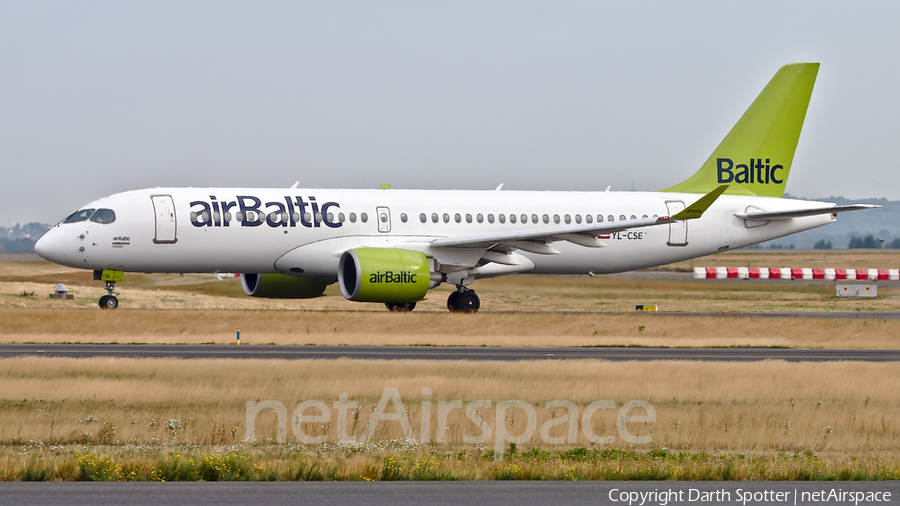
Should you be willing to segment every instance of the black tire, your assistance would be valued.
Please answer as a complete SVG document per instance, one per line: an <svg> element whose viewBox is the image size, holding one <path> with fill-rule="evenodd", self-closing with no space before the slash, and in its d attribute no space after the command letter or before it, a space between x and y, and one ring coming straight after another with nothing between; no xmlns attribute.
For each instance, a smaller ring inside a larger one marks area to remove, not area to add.
<svg viewBox="0 0 900 506"><path fill-rule="evenodd" d="M386 307L393 312L409 312L413 311L416 306L416 302L411 302L407 303L385 303Z"/></svg>
<svg viewBox="0 0 900 506"><path fill-rule="evenodd" d="M101 309L116 309L118 306L118 299L114 296L107 295L101 297L99 301L99 305Z"/></svg>
<svg viewBox="0 0 900 506"><path fill-rule="evenodd" d="M460 292L454 291L449 296L447 302L447 307L450 312L457 312L456 304L456 300Z"/></svg>
<svg viewBox="0 0 900 506"><path fill-rule="evenodd" d="M467 291L469 290L457 294L454 302L455 312L464 313L474 313L478 311L480 307L480 299L474 291Z"/></svg>

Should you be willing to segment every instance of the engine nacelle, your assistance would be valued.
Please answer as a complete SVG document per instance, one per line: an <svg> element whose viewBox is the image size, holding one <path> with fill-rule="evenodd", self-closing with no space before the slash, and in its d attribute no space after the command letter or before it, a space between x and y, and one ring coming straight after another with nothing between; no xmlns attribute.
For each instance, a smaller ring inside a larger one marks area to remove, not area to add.
<svg viewBox="0 0 900 506"><path fill-rule="evenodd" d="M421 301L429 289L441 283L441 274L436 272L433 276L430 257L420 252L389 248L369 248L352 249L344 252L341 257L338 270L338 282L343 296L348 300L366 302L405 303Z"/></svg>
<svg viewBox="0 0 900 506"><path fill-rule="evenodd" d="M283 299L314 298L322 295L327 285L326 281L290 276L282 274L267 274L243 273L239 275L242 289L247 295L255 297Z"/></svg>

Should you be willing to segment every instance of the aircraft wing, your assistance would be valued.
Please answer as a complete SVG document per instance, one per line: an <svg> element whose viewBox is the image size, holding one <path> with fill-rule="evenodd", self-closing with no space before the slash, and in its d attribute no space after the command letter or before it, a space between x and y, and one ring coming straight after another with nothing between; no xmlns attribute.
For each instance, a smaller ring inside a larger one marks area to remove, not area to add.
<svg viewBox="0 0 900 506"><path fill-rule="evenodd" d="M722 193L727 189L728 185L721 185L672 217L668 216L570 226L565 226L505 232L472 236L441 238L432 242L432 247L449 247L490 248L498 243L536 253L554 254L559 253L545 243L564 240L587 247L605 247L598 236L638 228L668 224L673 222L699 218Z"/></svg>
<svg viewBox="0 0 900 506"><path fill-rule="evenodd" d="M878 205L866 204L853 204L849 205L835 206L817 208L767 212L735 213L735 216L741 219L755 221L773 221L788 220L793 218L818 215L823 214L827 214L882 207Z"/></svg>
<svg viewBox="0 0 900 506"><path fill-rule="evenodd" d="M604 246L596 236L624 230L670 223L673 219L666 216L664 217L628 220L611 223L604 223L585 225L565 226L470 236L441 238L432 242L433 247L489 247L498 243L514 243L523 241L540 242L550 242L562 240L566 240L587 246L600 247Z"/></svg>

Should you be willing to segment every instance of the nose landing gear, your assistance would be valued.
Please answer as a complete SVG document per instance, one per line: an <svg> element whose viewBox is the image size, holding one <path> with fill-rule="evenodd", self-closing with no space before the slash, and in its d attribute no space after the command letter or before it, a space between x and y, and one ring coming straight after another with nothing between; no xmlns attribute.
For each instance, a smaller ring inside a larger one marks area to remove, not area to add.
<svg viewBox="0 0 900 506"><path fill-rule="evenodd" d="M105 281L106 284L104 288L107 291L108 295L102 296L99 300L99 307L102 309L116 309L118 306L118 300L116 296L120 294L114 291L115 287L115 281Z"/></svg>
<svg viewBox="0 0 900 506"><path fill-rule="evenodd" d="M478 311L480 307L480 300L475 292L462 286L458 286L458 290L452 293L448 298L447 304L448 310L452 313L474 313Z"/></svg>
<svg viewBox="0 0 900 506"><path fill-rule="evenodd" d="M99 307L102 309L116 309L118 306L118 300L116 296L120 294L114 290L116 281L121 281L124 277L124 271L106 270L94 270L94 280L103 280L105 284L104 288L108 294L99 298Z"/></svg>

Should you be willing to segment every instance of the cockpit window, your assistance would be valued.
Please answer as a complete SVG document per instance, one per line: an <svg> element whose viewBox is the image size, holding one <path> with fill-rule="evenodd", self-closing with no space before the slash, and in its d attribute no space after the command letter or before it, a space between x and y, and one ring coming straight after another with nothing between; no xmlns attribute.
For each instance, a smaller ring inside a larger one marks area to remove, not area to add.
<svg viewBox="0 0 900 506"><path fill-rule="evenodd" d="M93 213L94 213L95 209L83 209L74 213L64 220L63 223L75 223L85 221L89 219Z"/></svg>
<svg viewBox="0 0 900 506"><path fill-rule="evenodd" d="M101 224L107 224L112 223L116 220L116 215L114 211L110 209L101 209L103 208L97 210L90 218L90 221Z"/></svg>

